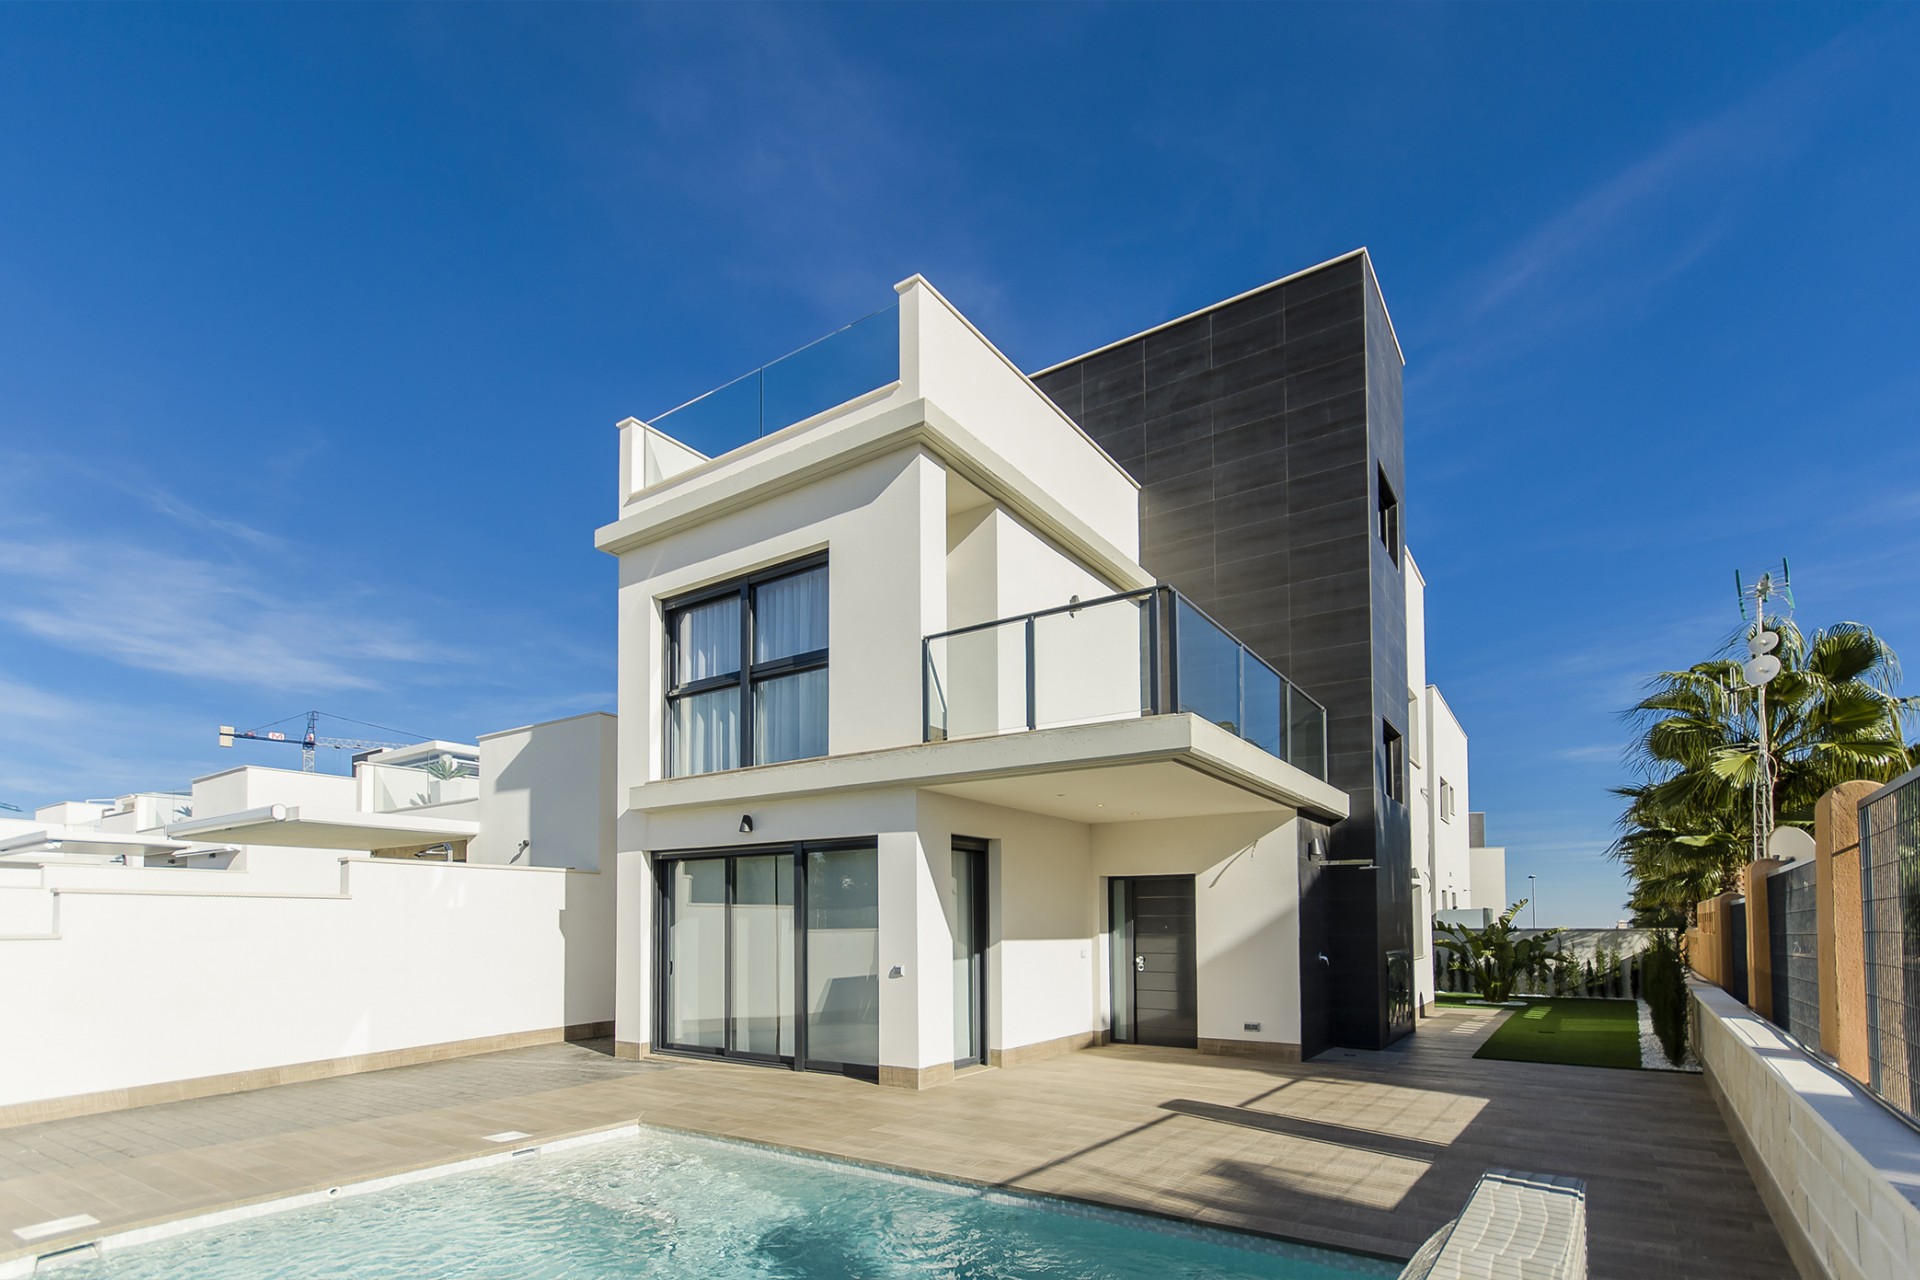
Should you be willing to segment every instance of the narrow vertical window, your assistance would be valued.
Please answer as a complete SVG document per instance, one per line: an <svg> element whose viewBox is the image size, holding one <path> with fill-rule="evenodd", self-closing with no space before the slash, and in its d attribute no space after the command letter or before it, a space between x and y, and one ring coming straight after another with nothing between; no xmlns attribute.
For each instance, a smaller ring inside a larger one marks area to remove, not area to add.
<svg viewBox="0 0 1920 1280"><path fill-rule="evenodd" d="M1377 473L1377 529L1380 540L1396 565L1400 564L1401 542L1400 514L1398 501L1384 470L1380 468Z"/></svg>
<svg viewBox="0 0 1920 1280"><path fill-rule="evenodd" d="M1381 764L1383 773L1381 789L1387 797L1399 803L1405 804L1406 772L1405 741L1403 735L1389 722L1382 721L1382 736Z"/></svg>

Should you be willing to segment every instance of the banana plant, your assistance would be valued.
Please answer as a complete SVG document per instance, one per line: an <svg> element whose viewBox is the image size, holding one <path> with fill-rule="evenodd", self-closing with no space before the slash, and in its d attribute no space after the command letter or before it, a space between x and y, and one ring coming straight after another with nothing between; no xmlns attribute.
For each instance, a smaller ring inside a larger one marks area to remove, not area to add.
<svg viewBox="0 0 1920 1280"><path fill-rule="evenodd" d="M1543 975L1554 965L1568 962L1571 957L1549 944L1563 932L1557 928L1540 931L1529 936L1518 936L1512 923L1528 902L1524 899L1510 906L1498 919L1480 930L1436 923L1434 944L1450 954L1450 970L1468 975L1481 999L1500 1004L1511 998L1521 979Z"/></svg>

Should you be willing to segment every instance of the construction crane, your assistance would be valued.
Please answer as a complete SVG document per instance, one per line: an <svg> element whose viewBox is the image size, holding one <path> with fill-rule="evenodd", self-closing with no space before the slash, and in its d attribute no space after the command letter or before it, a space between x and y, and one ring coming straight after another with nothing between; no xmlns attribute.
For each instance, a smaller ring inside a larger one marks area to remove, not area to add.
<svg viewBox="0 0 1920 1280"><path fill-rule="evenodd" d="M412 743L321 736L317 734L318 721L325 713L310 711L304 713L306 723L304 737L291 737L286 732L273 730L271 723L254 730L240 731L229 725L219 726L219 747L231 748L237 740L298 744L302 749L302 770L309 773L316 772L316 754L318 748L345 749L382 749L408 746ZM396 734L404 732L366 723L365 727ZM328 719L341 720L351 724L365 724L342 717L327 715ZM272 724L283 724L300 717L291 716Z"/></svg>

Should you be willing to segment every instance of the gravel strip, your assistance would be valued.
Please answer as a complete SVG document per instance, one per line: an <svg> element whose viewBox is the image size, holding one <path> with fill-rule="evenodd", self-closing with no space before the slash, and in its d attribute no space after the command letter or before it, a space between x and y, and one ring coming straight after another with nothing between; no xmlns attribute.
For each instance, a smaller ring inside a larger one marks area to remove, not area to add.
<svg viewBox="0 0 1920 1280"><path fill-rule="evenodd" d="M1682 1064L1676 1067L1669 1060L1654 1027L1650 1007L1645 999L1636 999L1642 1069L1700 1073L1702 1069L1689 1046Z"/></svg>

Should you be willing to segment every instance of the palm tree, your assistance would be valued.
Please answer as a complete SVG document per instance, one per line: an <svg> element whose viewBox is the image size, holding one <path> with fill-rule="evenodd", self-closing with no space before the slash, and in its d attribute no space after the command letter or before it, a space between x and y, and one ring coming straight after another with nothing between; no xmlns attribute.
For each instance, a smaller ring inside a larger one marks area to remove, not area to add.
<svg viewBox="0 0 1920 1280"><path fill-rule="evenodd" d="M1760 699L1729 652L1745 646L1745 633L1732 639L1722 657L1654 677L1648 694L1628 715L1638 734L1631 753L1641 781L1615 790L1627 803L1611 855L1626 864L1635 881L1634 909L1651 917L1690 916L1694 902L1732 888L1751 854L1755 818L1752 788L1759 771ZM1769 622L1780 638L1781 672L1766 687L1765 711L1775 824L1811 828L1817 798L1840 783L1857 779L1890 781L1916 760L1902 734L1920 712L1920 698L1898 696L1899 662L1890 647L1867 627L1846 621L1815 632L1810 641L1788 620Z"/></svg>

